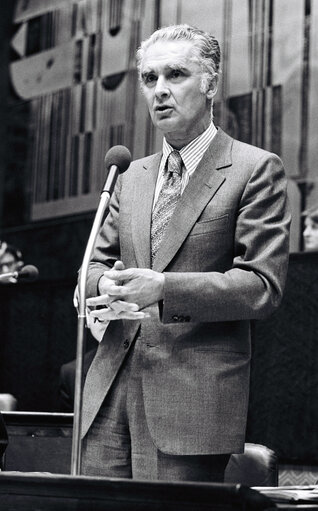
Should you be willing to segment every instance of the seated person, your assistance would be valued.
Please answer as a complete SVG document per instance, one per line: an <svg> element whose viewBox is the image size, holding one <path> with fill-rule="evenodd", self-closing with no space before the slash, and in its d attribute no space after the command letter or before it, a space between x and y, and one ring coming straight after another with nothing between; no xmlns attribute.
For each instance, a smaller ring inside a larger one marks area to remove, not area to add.
<svg viewBox="0 0 318 511"><path fill-rule="evenodd" d="M2 276L0 279L0 283L16 283L17 279L13 276L10 276L9 274L19 270L23 267L24 263L22 259L22 254L20 250L13 246L3 241L0 245L0 275Z"/></svg>
<svg viewBox="0 0 318 511"><path fill-rule="evenodd" d="M0 244L0 284L7 284L16 283L17 279L14 277L9 275L16 271L18 271L23 267L24 263L22 259L22 255L21 251L14 246L3 241ZM0 410L11 411L17 409L17 401L15 397L10 394L6 393L0 393ZM1 423L0 425L0 431L1 429Z"/></svg>
<svg viewBox="0 0 318 511"><path fill-rule="evenodd" d="M305 251L318 251L318 206L314 206L303 213L304 218L305 216L305 221L304 223L305 227L303 232L304 246Z"/></svg>

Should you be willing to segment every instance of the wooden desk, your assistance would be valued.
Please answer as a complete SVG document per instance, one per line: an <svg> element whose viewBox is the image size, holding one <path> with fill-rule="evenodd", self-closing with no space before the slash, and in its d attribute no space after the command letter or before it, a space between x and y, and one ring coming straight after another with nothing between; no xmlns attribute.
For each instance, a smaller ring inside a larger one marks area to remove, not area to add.
<svg viewBox="0 0 318 511"><path fill-rule="evenodd" d="M124 479L97 478L81 476L67 476L39 474L25 474L2 472L0 476L0 508L9 511L71 511L198 511L235 511L272 510L273 506L270 500L256 491L240 485L205 483L193 483L136 481Z"/></svg>

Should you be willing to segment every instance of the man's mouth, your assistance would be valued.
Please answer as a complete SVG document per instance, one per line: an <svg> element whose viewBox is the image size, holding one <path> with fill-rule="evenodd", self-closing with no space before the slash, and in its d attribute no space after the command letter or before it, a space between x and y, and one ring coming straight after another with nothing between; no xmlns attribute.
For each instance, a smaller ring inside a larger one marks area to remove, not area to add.
<svg viewBox="0 0 318 511"><path fill-rule="evenodd" d="M172 108L171 106L167 105L159 105L161 106L156 106L155 109L156 112L164 112L168 110L171 110Z"/></svg>

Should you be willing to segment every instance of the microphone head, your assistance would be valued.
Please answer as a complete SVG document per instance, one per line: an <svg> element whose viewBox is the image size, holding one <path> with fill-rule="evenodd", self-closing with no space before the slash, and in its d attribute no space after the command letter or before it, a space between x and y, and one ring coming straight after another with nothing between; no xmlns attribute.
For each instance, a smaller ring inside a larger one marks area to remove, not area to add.
<svg viewBox="0 0 318 511"><path fill-rule="evenodd" d="M107 152L105 158L105 165L108 171L112 165L117 166L119 170L119 174L125 172L129 166L131 162L131 154L129 150L125 146L121 145L117 145L110 148Z"/></svg>
<svg viewBox="0 0 318 511"><path fill-rule="evenodd" d="M37 268L35 266L31 265L25 265L18 273L18 280L21 281L27 281L29 282L34 281L38 278L39 272Z"/></svg>

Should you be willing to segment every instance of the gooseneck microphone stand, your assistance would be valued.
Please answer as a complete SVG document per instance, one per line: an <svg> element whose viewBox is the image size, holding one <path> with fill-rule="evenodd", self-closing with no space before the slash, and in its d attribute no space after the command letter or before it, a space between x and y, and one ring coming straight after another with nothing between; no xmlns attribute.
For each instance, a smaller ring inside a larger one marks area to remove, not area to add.
<svg viewBox="0 0 318 511"><path fill-rule="evenodd" d="M86 308L86 283L89 263L95 244L96 238L98 234L102 219L110 199L110 193L102 193L100 202L96 214L85 251L81 269L78 287L79 293L77 332L76 368L75 375L74 410L72 447L71 475L79 475L81 471L81 436L82 410L82 392L83 370L83 364L86 341L86 330L85 326L86 316L85 312Z"/></svg>
<svg viewBox="0 0 318 511"><path fill-rule="evenodd" d="M105 166L109 171L102 191L100 200L83 258L78 286L79 294L77 332L76 367L75 378L74 411L72 446L71 469L71 475L80 475L81 471L81 437L82 415L82 394L83 372L83 363L86 339L86 330L85 326L86 314L86 284L89 264L99 230L115 184L119 172L123 172L128 168L131 158L130 153L126 147L122 146L115 146L107 152L105 159Z"/></svg>

